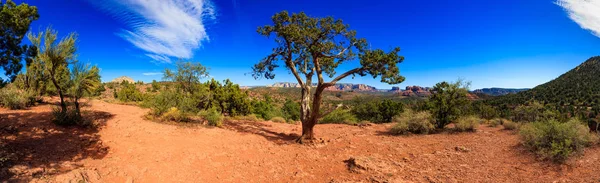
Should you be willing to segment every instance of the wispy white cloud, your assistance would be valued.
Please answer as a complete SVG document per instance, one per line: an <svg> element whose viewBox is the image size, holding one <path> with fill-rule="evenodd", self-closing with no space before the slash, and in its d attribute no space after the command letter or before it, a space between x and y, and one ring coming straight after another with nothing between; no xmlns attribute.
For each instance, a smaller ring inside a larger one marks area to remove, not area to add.
<svg viewBox="0 0 600 183"><path fill-rule="evenodd" d="M156 62L161 63L170 63L172 62L170 58L164 55L151 54L147 54L145 55L151 58Z"/></svg>
<svg viewBox="0 0 600 183"><path fill-rule="evenodd" d="M562 7L567 11L569 18L576 22L578 24L584 29L591 31L595 36L600 37L600 0L559 0L555 3Z"/></svg>
<svg viewBox="0 0 600 183"><path fill-rule="evenodd" d="M149 76L160 75L164 74L161 72L148 72L146 73L141 73L145 76Z"/></svg>
<svg viewBox="0 0 600 183"><path fill-rule="evenodd" d="M191 58L195 50L201 47L203 41L208 41L209 37L206 31L206 24L215 20L216 16L215 8L210 0L107 0L103 1L93 0L88 0L124 23L129 27L123 29L116 34L140 49L145 51L147 56L156 61L163 63L171 63L170 58Z"/></svg>

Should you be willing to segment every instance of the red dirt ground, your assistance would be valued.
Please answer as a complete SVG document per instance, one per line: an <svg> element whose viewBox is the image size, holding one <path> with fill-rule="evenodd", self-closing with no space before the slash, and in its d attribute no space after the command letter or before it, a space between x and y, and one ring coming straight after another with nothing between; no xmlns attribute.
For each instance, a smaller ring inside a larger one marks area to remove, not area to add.
<svg viewBox="0 0 600 183"><path fill-rule="evenodd" d="M416 136L392 136L386 133L391 125L352 126L329 124L316 126L316 134L323 142L310 146L291 143L301 131L300 125L265 122L250 122L236 121L226 122L223 128L210 128L197 125L170 125L144 120L143 116L148 111L135 106L118 105L94 100L91 107L87 107L91 115L100 122L100 127L95 129L57 127L50 122L52 105L44 105L25 110L12 111L0 109L0 132L9 151L15 152L18 159L8 170L14 174L0 178L10 182L76 182L83 180L90 182L600 182L600 147L589 148L581 156L573 158L563 165L540 161L520 146L518 136L513 132L495 128L481 126L476 133L452 134L448 133ZM353 158L356 165L349 169L349 158Z"/></svg>

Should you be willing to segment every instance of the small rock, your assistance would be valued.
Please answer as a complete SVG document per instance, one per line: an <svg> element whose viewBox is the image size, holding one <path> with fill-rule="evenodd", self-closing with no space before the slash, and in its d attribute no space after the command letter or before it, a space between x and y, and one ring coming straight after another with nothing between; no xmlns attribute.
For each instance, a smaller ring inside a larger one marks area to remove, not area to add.
<svg viewBox="0 0 600 183"><path fill-rule="evenodd" d="M470 152L470 149L467 148L462 146L459 146L455 147L455 150L461 152Z"/></svg>

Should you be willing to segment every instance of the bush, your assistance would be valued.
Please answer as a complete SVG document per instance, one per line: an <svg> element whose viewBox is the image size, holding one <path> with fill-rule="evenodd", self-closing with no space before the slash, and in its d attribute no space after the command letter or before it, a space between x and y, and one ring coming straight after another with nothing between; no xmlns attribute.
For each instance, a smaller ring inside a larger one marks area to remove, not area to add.
<svg viewBox="0 0 600 183"><path fill-rule="evenodd" d="M135 84L127 83L129 82L125 82L121 83L122 88L116 93L116 98L123 102L138 102L143 100L144 98L143 94L136 88Z"/></svg>
<svg viewBox="0 0 600 183"><path fill-rule="evenodd" d="M325 124L329 123L338 124L356 124L358 120L357 119L349 110L337 109L336 109L321 119L320 123Z"/></svg>
<svg viewBox="0 0 600 183"><path fill-rule="evenodd" d="M472 132L476 131L478 126L483 120L477 117L473 116L469 116L467 117L463 117L458 119L455 123L455 127L454 129L459 132Z"/></svg>
<svg viewBox="0 0 600 183"><path fill-rule="evenodd" d="M159 93L150 97L143 101L142 106L147 107L151 109L151 114L155 116L160 116L166 112L170 109L174 107L181 111L185 113L195 113L199 111L197 107L200 97L194 97L190 95L175 91L171 90L164 90Z"/></svg>
<svg viewBox="0 0 600 183"><path fill-rule="evenodd" d="M265 120L269 120L274 117L279 116L281 116L281 111L278 110L273 104L273 102L271 98L267 95L264 96L265 100L264 101L260 100L257 100L253 101L253 112L256 116L261 118Z"/></svg>
<svg viewBox="0 0 600 183"><path fill-rule="evenodd" d="M161 120L165 121L184 122L189 122L190 120L189 116L184 112L175 107L171 107L168 111L164 113L160 116Z"/></svg>
<svg viewBox="0 0 600 183"><path fill-rule="evenodd" d="M105 84L103 83L101 84L93 91L92 96L101 96L103 92L104 93L106 91Z"/></svg>
<svg viewBox="0 0 600 183"><path fill-rule="evenodd" d="M212 109L200 111L199 114L202 118L208 121L208 125L213 126L220 127L222 126L223 116L223 115L214 108L210 108Z"/></svg>
<svg viewBox="0 0 600 183"><path fill-rule="evenodd" d="M489 125L487 126L493 127L497 127L499 125L503 125L503 124L505 120L503 119L498 118L494 118L494 119L489 120L487 124Z"/></svg>
<svg viewBox="0 0 600 183"><path fill-rule="evenodd" d="M502 126L503 124L504 129L507 130L514 130L519 128L519 127L518 123L513 122L508 120L504 120Z"/></svg>
<svg viewBox="0 0 600 183"><path fill-rule="evenodd" d="M433 119L430 113L425 111L421 112L415 113L411 111L407 111L400 115L401 116L396 116L393 121L398 123L389 131L393 134L398 135L403 135L411 133L414 134L427 134L434 130L435 128L433 124Z"/></svg>
<svg viewBox="0 0 600 183"><path fill-rule="evenodd" d="M286 119L295 121L300 120L301 110L300 104L291 100L288 99L284 104L282 110L283 114Z"/></svg>
<svg viewBox="0 0 600 183"><path fill-rule="evenodd" d="M52 122L57 125L62 126L71 126L75 125L82 126L88 126L92 124L92 122L91 121L84 118L80 115L77 114L76 110L70 108L66 111L63 112L60 108L57 107L53 109L52 113L53 117Z"/></svg>
<svg viewBox="0 0 600 183"><path fill-rule="evenodd" d="M563 162L574 153L581 152L585 147L589 146L595 142L597 137L589 132L588 126L582 124L579 120L572 119L567 122L562 123L555 120L551 120L546 122L536 122L527 124L521 127L520 134L524 146L534 152L542 158L558 162Z"/></svg>
<svg viewBox="0 0 600 183"><path fill-rule="evenodd" d="M20 109L24 109L34 104L36 100L35 96L30 92L28 92L21 90L9 86L4 88L0 89L0 105L8 108L13 110Z"/></svg>
<svg viewBox="0 0 600 183"><path fill-rule="evenodd" d="M380 100L378 101L367 101L369 102L356 101L357 104L353 107L352 112L358 119L371 121L377 123L384 123L391 122L394 116L398 115L402 112L404 107L403 103L398 102L390 100Z"/></svg>
<svg viewBox="0 0 600 183"><path fill-rule="evenodd" d="M286 120L282 117L275 117L271 118L272 123L273 122L280 123L286 123Z"/></svg>

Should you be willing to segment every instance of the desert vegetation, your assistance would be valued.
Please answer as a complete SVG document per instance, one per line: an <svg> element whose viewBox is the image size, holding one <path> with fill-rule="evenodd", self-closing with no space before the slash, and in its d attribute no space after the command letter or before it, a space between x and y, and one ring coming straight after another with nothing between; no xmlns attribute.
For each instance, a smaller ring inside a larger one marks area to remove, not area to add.
<svg viewBox="0 0 600 183"><path fill-rule="evenodd" d="M287 162L313 163L319 161L348 163L344 165L322 165L332 170L348 169L352 173L373 171L369 163L360 165L361 161L372 161L377 168L400 164L427 163L442 161L445 167L489 166L496 166L472 160L484 157L503 164L510 160L499 160L492 156L520 158L516 164L528 166L532 164L527 157L543 163L564 164L585 154L585 149L598 149L600 123L599 80L600 57L592 57L579 66L554 80L527 91L501 96L489 96L470 92L470 82L460 79L453 81L442 81L427 89L427 94L406 96L393 93L327 90L349 76L372 77L385 84L396 85L406 80L399 72L404 59L398 46L385 50L375 48L340 19L329 17L313 17L302 12L298 13L279 12L272 16L270 24L258 27L258 34L276 43L271 53L250 68L253 79L275 79L275 69L281 68L290 73L297 84L298 88L242 87L229 79L219 80L211 77L209 66L193 60L181 59L174 64L174 68L164 68L161 79L149 81L136 81L126 77L103 83L99 66L78 60L78 34L73 32L60 37L58 32L51 27L37 33L29 32L30 23L39 18L36 7L25 4L17 5L9 0L2 4L0 63L6 77L0 85L0 121L9 125L0 125L0 180L6 179L8 170L18 161L55 161L29 165L43 170L39 177L58 175L65 172L45 172L45 168L69 161L81 161L96 165L101 163L85 160L91 148L97 157L105 157L110 149L97 136L101 132L109 145L121 145L115 159L133 159L134 155L118 153L130 152L129 146L142 144L148 147L154 155L163 153L162 149L146 139L130 140L141 136L168 145L172 143L192 143L176 147L180 149L206 150L203 155L179 157L184 161L208 157L218 160L239 158L235 165L257 167L265 165L264 160L256 164L254 154L263 154L283 159L279 162L269 161L265 164L283 164ZM73 157L59 158L34 156L37 148L68 154L60 149L67 142ZM386 153L383 157L346 157L348 152L361 154L380 150ZM389 172L378 172L366 179L375 182L395 175ZM235 157L230 154L248 150L249 157ZM392 163L382 163L375 160L388 158L395 159ZM42 139L37 136L50 137L52 148ZM301 170L293 169L294 176L304 176ZM189 138L190 133L210 140ZM444 156L436 160L426 159L440 154ZM430 170L420 181L429 180ZM32 147L30 143L38 143L42 147ZM522 148L532 154L524 154L518 148ZM25 36L31 45L22 43ZM259 172L254 170L240 173L249 176L248 172ZM319 176L332 176L331 171ZM148 153L146 149L130 148ZM271 171L290 173L280 169ZM24 134L17 129L28 129ZM112 125L103 129L103 123ZM34 137L21 141L27 135ZM467 145L479 148L470 150ZM143 156L154 161L153 156ZM184 150L190 155L196 152ZM122 140L129 144L118 144ZM180 152L171 150L167 154ZM533 168L544 169L544 165ZM436 147L428 150L427 145ZM501 150L493 148L501 145ZM237 138L230 141L222 139Z"/></svg>

